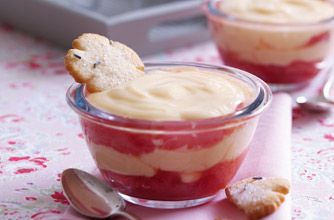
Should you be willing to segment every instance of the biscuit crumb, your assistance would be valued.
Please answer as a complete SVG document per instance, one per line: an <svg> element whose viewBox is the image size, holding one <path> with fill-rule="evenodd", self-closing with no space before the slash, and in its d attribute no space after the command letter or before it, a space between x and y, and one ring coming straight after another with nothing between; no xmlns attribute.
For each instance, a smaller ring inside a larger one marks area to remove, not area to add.
<svg viewBox="0 0 334 220"><path fill-rule="evenodd" d="M253 180L259 180L263 179L263 177L253 177Z"/></svg>
<svg viewBox="0 0 334 220"><path fill-rule="evenodd" d="M93 68L97 68L96 67L99 63L100 65L100 61L97 61L97 62L93 64Z"/></svg>
<svg viewBox="0 0 334 220"><path fill-rule="evenodd" d="M80 56L76 54L74 54L74 58L75 57L79 59L81 59L81 56Z"/></svg>

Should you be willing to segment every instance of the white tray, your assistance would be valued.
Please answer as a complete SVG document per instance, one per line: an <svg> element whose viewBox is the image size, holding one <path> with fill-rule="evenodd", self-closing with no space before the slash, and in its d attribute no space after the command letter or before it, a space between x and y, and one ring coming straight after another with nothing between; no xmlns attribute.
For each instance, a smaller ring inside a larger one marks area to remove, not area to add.
<svg viewBox="0 0 334 220"><path fill-rule="evenodd" d="M82 33L87 32L99 33L105 35L114 40L120 41L132 47L142 55L147 55L164 50L202 41L209 39L209 34L206 28L205 18L201 11L200 6L202 1L198 0L186 0L178 1L174 0L170 1L166 0L0 0L0 21L6 22L24 30L68 48L72 40Z"/></svg>

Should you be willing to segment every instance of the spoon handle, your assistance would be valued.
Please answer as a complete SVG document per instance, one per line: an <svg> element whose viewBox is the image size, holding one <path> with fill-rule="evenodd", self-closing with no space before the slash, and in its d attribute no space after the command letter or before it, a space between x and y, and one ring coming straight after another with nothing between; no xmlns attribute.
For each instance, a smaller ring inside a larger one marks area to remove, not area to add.
<svg viewBox="0 0 334 220"><path fill-rule="evenodd" d="M115 212L112 214L113 215L109 217L109 219L113 219L114 216L120 216L124 217L129 220L141 220L137 217L136 217L129 213L121 211L116 211L118 212Z"/></svg>
<svg viewBox="0 0 334 220"><path fill-rule="evenodd" d="M329 75L323 88L323 95L326 100L327 101L334 104L333 90L334 88L334 68L330 68L328 73Z"/></svg>

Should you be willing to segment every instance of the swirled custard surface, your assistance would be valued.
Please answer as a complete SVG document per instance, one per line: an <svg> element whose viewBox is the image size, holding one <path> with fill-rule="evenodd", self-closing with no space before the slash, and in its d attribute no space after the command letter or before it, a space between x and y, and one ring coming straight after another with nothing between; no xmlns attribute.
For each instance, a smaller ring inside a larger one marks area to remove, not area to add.
<svg viewBox="0 0 334 220"><path fill-rule="evenodd" d="M174 67L148 71L145 75L118 87L112 88L108 90L96 93L89 94L87 98L90 103L97 108L113 114L129 118L161 121L188 120L201 119L215 117L233 113L237 109L250 103L254 98L254 89L244 82L227 74L203 70L191 67Z"/></svg>
<svg viewBox="0 0 334 220"><path fill-rule="evenodd" d="M330 18L334 16L334 6L330 3L325 1L315 0L224 0L222 1L218 1L217 5L218 9L228 15L241 19L251 21L267 23L311 23L316 22Z"/></svg>

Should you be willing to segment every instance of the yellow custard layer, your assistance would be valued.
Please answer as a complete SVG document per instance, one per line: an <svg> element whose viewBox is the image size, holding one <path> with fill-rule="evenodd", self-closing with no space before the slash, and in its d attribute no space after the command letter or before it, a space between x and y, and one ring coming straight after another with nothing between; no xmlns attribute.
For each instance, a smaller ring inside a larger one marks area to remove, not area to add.
<svg viewBox="0 0 334 220"><path fill-rule="evenodd" d="M211 71L205 71L191 67L175 67L149 71L144 76L133 80L126 84L102 92L90 94L87 97L88 101L94 106L104 111L120 116L137 119L154 120L188 120L210 118L224 115L232 113L241 105L248 105L254 98L254 92L252 88L244 82L229 75Z"/></svg>
<svg viewBox="0 0 334 220"><path fill-rule="evenodd" d="M330 3L325 1L317 0L223 0L218 2L217 6L219 10L227 14L240 19L251 21L267 23L311 23L316 22L330 18L334 16L334 6Z"/></svg>

